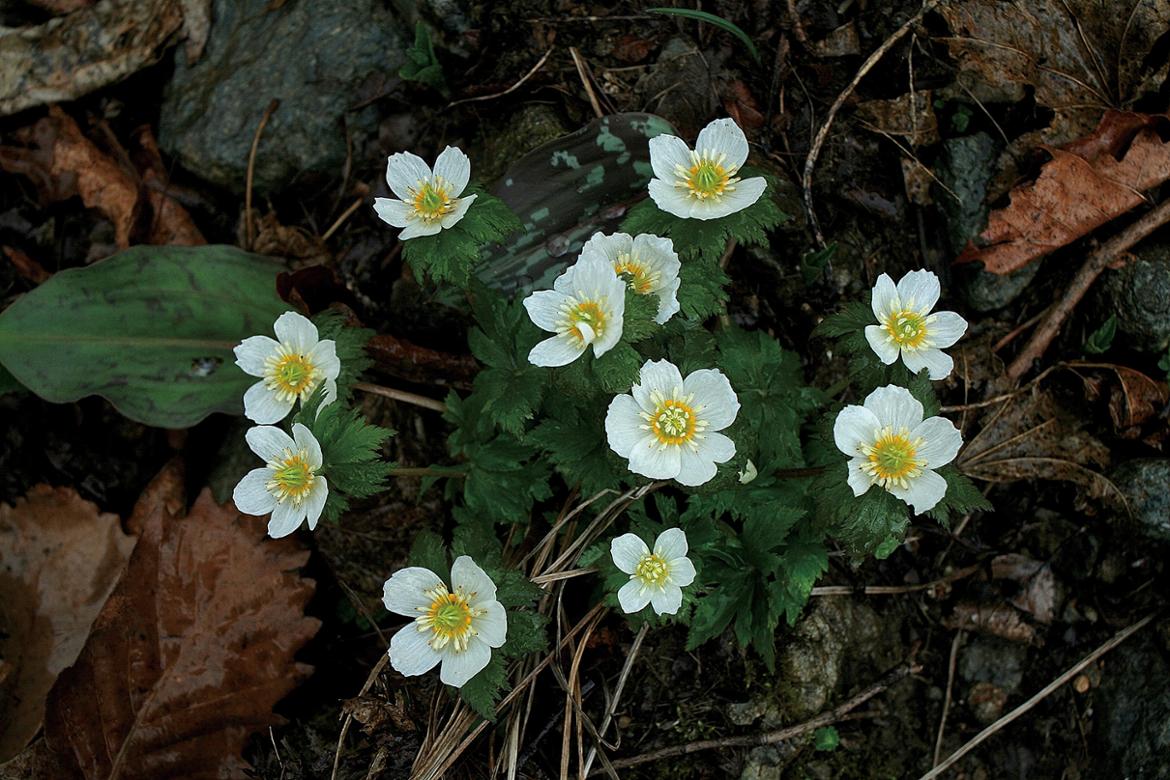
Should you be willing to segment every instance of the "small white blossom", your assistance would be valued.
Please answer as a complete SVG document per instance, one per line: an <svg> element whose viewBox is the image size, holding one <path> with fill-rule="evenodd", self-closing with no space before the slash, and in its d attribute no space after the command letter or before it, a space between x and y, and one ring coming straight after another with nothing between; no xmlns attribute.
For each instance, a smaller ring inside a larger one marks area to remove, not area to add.
<svg viewBox="0 0 1170 780"><path fill-rule="evenodd" d="M245 373L262 379L247 390L244 396L245 416L255 422L266 425L278 422L286 417L297 400L304 401L324 382L325 389L322 407L334 401L337 394L336 380L341 369L333 340L320 340L317 328L310 320L295 312L286 312L275 321L274 328L277 340L264 336L249 337L234 348L236 363Z"/></svg>
<svg viewBox="0 0 1170 780"><path fill-rule="evenodd" d="M611 265L616 273L626 281L631 289L640 295L652 295L658 298L658 308L655 319L658 324L666 323L681 308L676 296L680 285L679 272L681 264L670 239L650 234L640 234L634 238L624 232L606 236L600 232L594 234L581 250L581 258L596 255Z"/></svg>
<svg viewBox="0 0 1170 780"><path fill-rule="evenodd" d="M452 589L435 572L419 567L410 567L398 571L384 583L384 604L389 611L411 618L413 622L400 629L391 640L389 654L392 667L405 676L422 675L441 662L440 679L445 684L459 688L489 664L492 649L501 647L506 641L507 617L504 607L496 599L496 585L469 556L460 556L453 563L450 574Z"/></svg>
<svg viewBox="0 0 1170 780"><path fill-rule="evenodd" d="M953 359L940 350L955 344L967 330L967 322L959 315L950 311L930 312L939 299L941 290L938 277L930 271L920 270L907 273L896 285L890 276L882 273L872 291L872 310L879 324L865 327L867 342L885 365L893 364L900 355L907 368L915 374L928 367L931 380L943 379L949 375L953 367Z"/></svg>
<svg viewBox="0 0 1170 780"><path fill-rule="evenodd" d="M758 469L750 458L746 463L744 469L738 473L738 479L741 484L749 484L757 478L758 474Z"/></svg>
<svg viewBox="0 0 1170 780"><path fill-rule="evenodd" d="M618 343L622 333L625 297L625 284L608 262L595 255L582 257L555 280L553 289L534 292L522 302L532 320L539 328L557 334L537 344L529 353L528 359L533 365L551 367L566 365L579 357L592 345L595 357L600 357Z"/></svg>
<svg viewBox="0 0 1170 780"><path fill-rule="evenodd" d="M684 380L676 366L666 360L646 361L640 370L639 383L632 386L631 393L615 396L608 409L605 424L609 446L619 455L628 459L631 471L653 479L673 479L686 486L699 486L716 476L717 464L730 460L735 455L735 446L731 439L718 432L732 424L741 406L727 379L718 369L704 369L693 372Z"/></svg>
<svg viewBox="0 0 1170 780"><path fill-rule="evenodd" d="M309 529L315 528L328 496L328 486L325 478L318 473L322 466L322 452L318 442L308 428L298 423L293 425L293 437L276 426L256 426L247 431L246 440L251 450L267 464L263 467L252 470L238 483L233 492L233 500L241 513L257 516L271 515L267 531L272 538L288 536L307 520Z"/></svg>
<svg viewBox="0 0 1170 780"><path fill-rule="evenodd" d="M697 575L694 566L687 557L688 545L685 533L679 528L671 528L659 534L652 551L641 538L629 532L611 541L611 557L618 569L630 576L629 581L618 590L618 599L624 613L636 613L650 604L656 614L675 614L681 605L682 597L681 588L690 585Z"/></svg>
<svg viewBox="0 0 1170 780"><path fill-rule="evenodd" d="M856 496L861 496L876 484L911 506L916 514L928 511L942 499L948 489L945 480L933 470L953 461L962 445L962 437L951 421L937 416L923 419L923 407L906 388L889 385L871 392L862 406L849 405L839 413L834 424L834 440L839 450L848 456L848 483Z"/></svg>
<svg viewBox="0 0 1170 780"><path fill-rule="evenodd" d="M388 185L398 199L375 198L374 209L382 220L395 227L404 228L398 237L402 240L435 234L453 226L461 220L477 195L460 196L467 186L470 176L470 161L466 154L456 147L447 146L437 157L433 172L423 159L409 152L401 152L391 155L388 159L386 178Z"/></svg>
<svg viewBox="0 0 1170 780"><path fill-rule="evenodd" d="M751 206L760 198L766 187L766 181L762 176L741 180L735 176L747 159L749 151L746 136L731 118L722 118L710 123L698 134L694 152L679 137L663 134L649 140L649 149L654 176L649 183L649 194L660 209L678 217L705 220L721 218Z"/></svg>

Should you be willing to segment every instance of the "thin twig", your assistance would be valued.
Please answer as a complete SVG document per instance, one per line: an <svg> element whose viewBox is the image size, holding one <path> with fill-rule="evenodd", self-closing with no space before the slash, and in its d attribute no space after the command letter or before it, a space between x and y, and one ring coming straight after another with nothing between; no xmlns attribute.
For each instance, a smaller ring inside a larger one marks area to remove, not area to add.
<svg viewBox="0 0 1170 780"><path fill-rule="evenodd" d="M341 753L347 733L353 718L352 713L347 713L339 736L331 774L331 780L336 780L339 766ZM367 693L389 660L389 654L384 652L371 671L358 695L360 697Z"/></svg>
<svg viewBox="0 0 1170 780"><path fill-rule="evenodd" d="M602 118L604 114L599 101L586 70L585 64L581 56L575 47L570 47L569 50L592 107L597 117Z"/></svg>
<svg viewBox="0 0 1170 780"><path fill-rule="evenodd" d="M851 81L832 104L824 122L817 133L805 163L802 180L806 210L818 244L823 247L827 245L816 216L812 198L813 172L820 153L836 115L860 82L885 54L915 25L920 22L924 15L935 7L941 0L928 0L918 12L901 26L876 50L867 58Z"/></svg>
<svg viewBox="0 0 1170 780"><path fill-rule="evenodd" d="M252 201L255 159L257 154L259 142L263 132L271 116L280 104L280 99L273 99L266 109L255 131L249 155L246 173L245 206L245 249L250 251L253 245L254 237L254 227L252 213Z"/></svg>
<svg viewBox="0 0 1170 780"><path fill-rule="evenodd" d="M440 412L446 412L446 406L443 402L420 395L384 386L363 382L357 382L352 386L357 390Z"/></svg>
<svg viewBox="0 0 1170 780"><path fill-rule="evenodd" d="M954 681L957 663L957 654L964 636L964 631L959 630L953 640L949 656L947 685L939 724L936 739L932 762L932 767L939 764L945 731L945 727L952 699Z"/></svg>
<svg viewBox="0 0 1170 780"><path fill-rule="evenodd" d="M327 241L344 223L365 201L365 196L356 199L334 222L321 237L322 242Z"/></svg>
<svg viewBox="0 0 1170 780"><path fill-rule="evenodd" d="M910 660L895 668L875 683L840 705L800 724L764 733L697 741L664 748L613 762L613 766L618 769L642 764L668 757L689 754L706 750L733 747L751 747L775 744L787 741L838 721L851 711L910 675L921 671L921 666Z"/></svg>
<svg viewBox="0 0 1170 780"><path fill-rule="evenodd" d="M614 694L607 708L598 732L599 736L603 738L613 718L619 703L630 672L650 625L647 621L642 626L635 638L619 676ZM588 775L593 762L597 754L598 747L596 746L590 750L585 762L583 773Z"/></svg>
<svg viewBox="0 0 1170 780"><path fill-rule="evenodd" d="M1090 254L1060 299L1050 308L1046 317L1033 333L1027 344L1008 367L1007 374L1013 380L1017 380L1031 368L1034 362L1041 357L1075 307L1084 296L1095 280L1117 256L1128 250L1170 219L1170 197L1123 231L1100 246Z"/></svg>
<svg viewBox="0 0 1170 780"><path fill-rule="evenodd" d="M1156 611L1118 633L1066 671L1025 702L993 723L918 780L931 780L939 775L1004 727L1024 714L1049 695L1073 678L1082 670L1119 645L1152 621L1158 612Z"/></svg>
<svg viewBox="0 0 1170 780"><path fill-rule="evenodd" d="M538 72L548 59L555 47L550 47L535 65L516 82L510 87L500 92L492 94L461 99L450 102L446 107L448 109L458 105L474 102L485 101L494 99L508 95L520 87L530 78Z"/></svg>
<svg viewBox="0 0 1170 780"><path fill-rule="evenodd" d="M814 587L811 591L810 596L849 596L861 594L866 595L898 595L929 590L958 581L978 572L983 567L977 564L960 569L945 577L924 584L897 586L866 586L862 588L850 586L824 586Z"/></svg>

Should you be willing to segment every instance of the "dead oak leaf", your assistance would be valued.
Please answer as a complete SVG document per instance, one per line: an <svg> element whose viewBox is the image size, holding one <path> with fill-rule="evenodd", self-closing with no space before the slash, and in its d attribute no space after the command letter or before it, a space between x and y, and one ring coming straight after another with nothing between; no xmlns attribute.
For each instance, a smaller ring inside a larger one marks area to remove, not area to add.
<svg viewBox="0 0 1170 780"><path fill-rule="evenodd" d="M309 555L294 539L268 540L263 524L217 504L205 489L185 518L180 510L157 501L144 521L141 537L120 583L95 621L92 633L75 665L61 674L49 697L45 725L46 742L65 775L121 779L169 777L202 778L243 776L248 766L240 754L250 734L280 721L271 708L310 672L307 666L293 662L294 654L316 633L320 622L303 614L314 584L296 574Z"/></svg>
<svg viewBox="0 0 1170 780"><path fill-rule="evenodd" d="M96 505L83 499L72 489L38 485L13 505L0 504L0 610L0 655L8 672L0 682L0 764L16 756L40 729L47 695L58 675L76 660L90 632L91 625L119 579L136 540L123 532L118 515L102 513Z"/></svg>

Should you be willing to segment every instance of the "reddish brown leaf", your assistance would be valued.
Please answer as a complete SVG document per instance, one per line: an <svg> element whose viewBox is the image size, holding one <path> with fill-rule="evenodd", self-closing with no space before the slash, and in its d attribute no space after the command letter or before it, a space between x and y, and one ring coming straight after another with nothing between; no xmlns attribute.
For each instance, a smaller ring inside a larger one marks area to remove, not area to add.
<svg viewBox="0 0 1170 780"><path fill-rule="evenodd" d="M42 283L52 276L39 263L19 248L3 245L0 249L9 259L17 273L27 280L35 284Z"/></svg>
<svg viewBox="0 0 1170 780"><path fill-rule="evenodd" d="M1170 144L1164 143L1148 122L1132 120L1111 111L1103 119L1095 134L1060 149L1045 147L1053 157L1043 167L1036 181L1019 186L1011 192L1011 204L990 214L987 229L956 258L956 263L981 261L987 271L998 274L1010 273L1064 246L1144 202L1143 193L1170 178ZM1120 159L1114 155L1120 140L1135 130L1139 126Z"/></svg>
<svg viewBox="0 0 1170 780"><path fill-rule="evenodd" d="M1128 367L1114 364L1095 364L1095 367L1110 370L1116 375L1118 382L1110 396L1109 409L1114 425L1121 433L1154 419L1170 402L1170 392L1165 382L1159 382L1139 371Z"/></svg>
<svg viewBox="0 0 1170 780"><path fill-rule="evenodd" d="M1041 645L1042 641L1031 626L1024 622L1019 612L1007 605L984 605L968 603L961 603L956 606L951 616L943 621L948 628L980 632L1013 641L1029 644Z"/></svg>
<svg viewBox="0 0 1170 780"><path fill-rule="evenodd" d="M751 129L758 129L764 125L764 116L755 97L745 83L740 80L734 80L724 89L722 101L725 109L728 113L742 128Z"/></svg>
<svg viewBox="0 0 1170 780"><path fill-rule="evenodd" d="M627 64L634 64L643 62L656 45L654 39L639 36L629 32L620 37L614 45L613 56L620 61Z"/></svg>
<svg viewBox="0 0 1170 780"><path fill-rule="evenodd" d="M122 581L106 603L76 664L60 676L49 697L45 731L47 743L68 774L92 778L242 777L248 766L240 755L249 734L280 721L271 710L310 670L292 658L316 631L320 622L302 614L314 586L295 572L309 556L294 539L268 540L264 524L216 503L205 489L186 518L166 501L148 497L142 509L143 531Z"/></svg>
<svg viewBox="0 0 1170 780"><path fill-rule="evenodd" d="M136 540L124 533L117 515L101 513L96 505L82 499L73 489L39 485L12 506L0 504L0 653L7 671L0 683L0 764L19 753L40 728L47 695L59 673L76 660L89 634L91 626L122 573Z"/></svg>

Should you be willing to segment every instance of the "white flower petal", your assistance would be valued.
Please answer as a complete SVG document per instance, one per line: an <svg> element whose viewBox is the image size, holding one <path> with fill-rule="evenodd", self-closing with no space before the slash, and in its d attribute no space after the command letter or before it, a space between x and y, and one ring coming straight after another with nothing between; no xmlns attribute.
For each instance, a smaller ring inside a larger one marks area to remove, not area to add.
<svg viewBox="0 0 1170 780"><path fill-rule="evenodd" d="M730 118L721 118L711 122L699 132L694 149L701 155L706 151L710 157L718 158L719 154L725 154L727 158L724 163L725 167L739 169L747 159L749 151L747 139L741 128Z"/></svg>
<svg viewBox="0 0 1170 780"><path fill-rule="evenodd" d="M337 384L336 379L325 379L324 385L324 389L321 403L318 408L316 413L318 417L323 409L337 400Z"/></svg>
<svg viewBox="0 0 1170 780"><path fill-rule="evenodd" d="M922 421L924 414L922 406L907 389L892 384L876 389L868 395L864 402L864 407L874 414L882 426L891 426L897 431L904 427L910 431Z"/></svg>
<svg viewBox="0 0 1170 780"><path fill-rule="evenodd" d="M862 406L852 405L843 408L836 417L833 431L835 444L841 452L851 457L859 456L863 445L872 444L882 424L874 413Z"/></svg>
<svg viewBox="0 0 1170 780"><path fill-rule="evenodd" d="M735 183L733 190L726 192L715 204L719 207L714 215L706 218L717 218L741 211L755 204L766 191L767 183L763 177L751 177Z"/></svg>
<svg viewBox="0 0 1170 780"><path fill-rule="evenodd" d="M450 651L444 654L440 672L440 679L444 684L460 688L489 664L491 655L491 649L485 642L472 638L464 651L460 652Z"/></svg>
<svg viewBox="0 0 1170 780"><path fill-rule="evenodd" d="M651 234L639 234L632 241L629 251L640 257L645 261L652 264L667 278L676 277L681 267L681 263L675 250L671 239Z"/></svg>
<svg viewBox="0 0 1170 780"><path fill-rule="evenodd" d="M328 484L325 478L321 476L315 476L313 484L305 503L306 520L310 530L314 530L321 515L328 496Z"/></svg>
<svg viewBox="0 0 1170 780"><path fill-rule="evenodd" d="M682 591L678 586L667 583L661 589L655 590L651 593L651 604L656 614L676 614L681 605L682 601Z"/></svg>
<svg viewBox="0 0 1170 780"><path fill-rule="evenodd" d="M631 393L633 397L644 411L651 412L656 411L657 405L649 398L655 391L668 398L673 396L676 389L681 390L685 384L677 367L666 359L656 361L647 360L640 369L638 383L633 386Z"/></svg>
<svg viewBox="0 0 1170 780"><path fill-rule="evenodd" d="M924 443L917 449L916 456L925 460L927 468L934 469L951 462L957 455L962 445L962 435L950 420L940 417L932 417L926 419L911 431L911 440L922 438Z"/></svg>
<svg viewBox="0 0 1170 780"><path fill-rule="evenodd" d="M698 418L707 422L709 431L719 431L733 423L740 408L738 399L727 377L717 369L700 369L688 375L683 383L684 395L694 394L692 405Z"/></svg>
<svg viewBox="0 0 1170 780"><path fill-rule="evenodd" d="M236 365L249 375L259 377L264 376L266 359L275 353L280 345L274 340L266 336L253 336L245 339L233 349L236 357Z"/></svg>
<svg viewBox="0 0 1170 780"><path fill-rule="evenodd" d="M419 617L420 611L429 608L432 600L425 592L445 584L437 574L423 567L408 567L396 571L384 584L383 602L387 610L403 616L414 618Z"/></svg>
<svg viewBox="0 0 1170 780"><path fill-rule="evenodd" d="M561 310L566 301L566 296L562 293L552 290L540 290L532 293L522 301L532 322L538 327L545 331L556 332L557 326L561 319Z"/></svg>
<svg viewBox="0 0 1170 780"><path fill-rule="evenodd" d="M686 587L693 583L696 576L696 571L694 566L690 559L685 557L681 557L668 562L670 568L669 581L673 584L680 587Z"/></svg>
<svg viewBox="0 0 1170 780"><path fill-rule="evenodd" d="M540 342L533 347L528 356L529 362L536 366L549 367L557 367L566 365L579 357L585 352L587 345L566 334L552 337Z"/></svg>
<svg viewBox="0 0 1170 780"><path fill-rule="evenodd" d="M440 224L434 223L429 224L419 220L413 220L399 235L399 241L409 240L414 238L438 234L442 229Z"/></svg>
<svg viewBox="0 0 1170 780"><path fill-rule="evenodd" d="M847 465L848 469L847 481L855 496L861 496L869 490L873 483L870 477L862 470L862 466L868 461L859 457L851 458Z"/></svg>
<svg viewBox="0 0 1170 780"><path fill-rule="evenodd" d="M497 601L492 600L485 604L477 605L485 612L475 619L474 628L478 633L479 639L492 648L499 648L506 642L507 626L507 618L505 608Z"/></svg>
<svg viewBox="0 0 1170 780"><path fill-rule="evenodd" d="M412 622L401 628L391 639L389 650L390 663L393 668L404 676L417 676L427 673L442 660L443 656L429 645L430 632L419 631L417 625Z"/></svg>
<svg viewBox="0 0 1170 780"><path fill-rule="evenodd" d="M328 339L319 341L317 345L311 351L308 356L309 362L323 373L326 378L335 380L339 375L341 366L340 361L336 354L336 342Z"/></svg>
<svg viewBox="0 0 1170 780"><path fill-rule="evenodd" d="M374 203L374 209L379 219L396 228L406 228L413 214L413 208L403 201L388 198L376 197Z"/></svg>
<svg viewBox="0 0 1170 780"><path fill-rule="evenodd" d="M269 425L283 420L291 410L294 403L293 399L279 398L271 391L266 388L265 384L262 380L249 387L244 396L244 414L251 421L265 425Z"/></svg>
<svg viewBox="0 0 1170 780"><path fill-rule="evenodd" d="M915 514L920 514L931 509L944 497L947 487L945 479L933 471L927 469L918 477L909 483L908 488L904 489L892 484L888 489L891 493L911 506Z"/></svg>
<svg viewBox="0 0 1170 780"><path fill-rule="evenodd" d="M621 571L627 574L633 574L639 562L646 556L650 554L650 550L644 541L633 533L627 533L611 540L611 557L615 566Z"/></svg>
<svg viewBox="0 0 1170 780"><path fill-rule="evenodd" d="M467 155L457 147L448 146L437 156L433 172L435 176L443 178L450 189L448 195L452 197L458 197L466 187L470 178L471 164Z"/></svg>
<svg viewBox="0 0 1170 780"><path fill-rule="evenodd" d="M946 378L953 369L953 360L950 356L938 349L929 348L914 350L906 349L902 350L902 359L907 368L913 373L917 374L924 368L928 369L930 380L940 380Z"/></svg>
<svg viewBox="0 0 1170 780"><path fill-rule="evenodd" d="M261 516L269 514L276 505L276 498L265 488L273 473L267 468L257 468L248 472L235 487L233 493L233 501L240 512L248 515Z"/></svg>
<svg viewBox="0 0 1170 780"><path fill-rule="evenodd" d="M968 327L967 321L957 313L946 311L942 311L929 315L926 319L927 332L930 345L937 348L945 348L953 345L963 336Z"/></svg>
<svg viewBox="0 0 1170 780"><path fill-rule="evenodd" d="M675 559L685 557L688 551L688 544L685 532L679 527L664 530L656 539L653 550L655 554L669 561Z"/></svg>
<svg viewBox="0 0 1170 780"><path fill-rule="evenodd" d="M661 446L655 436L651 435L634 446L629 457L629 467L631 471L652 479L673 479L678 476L681 468L681 457L677 446Z"/></svg>
<svg viewBox="0 0 1170 780"><path fill-rule="evenodd" d="M683 140L673 135L663 134L650 139L648 143L652 169L656 178L666 183L672 183L676 178L676 167L680 165L685 169L691 166L691 151Z"/></svg>
<svg viewBox="0 0 1170 780"><path fill-rule="evenodd" d="M680 447L679 454L680 467L675 479L682 485L693 487L702 485L714 478L717 472L717 466L713 460L706 458L686 447Z"/></svg>
<svg viewBox="0 0 1170 780"><path fill-rule="evenodd" d="M623 612L630 614L638 612L645 608L651 601L650 589L646 588L639 580L632 579L619 589L617 594L618 600Z"/></svg>
<svg viewBox="0 0 1170 780"><path fill-rule="evenodd" d="M422 158L410 152L400 152L389 156L388 160L386 177L387 183L398 199L408 202L412 200L414 195L414 190L431 177L431 169Z"/></svg>
<svg viewBox="0 0 1170 780"><path fill-rule="evenodd" d="M309 429L302 424L297 423L292 426L293 438L297 450L304 450L309 464L314 470L321 467L323 460L322 452L319 444Z"/></svg>
<svg viewBox="0 0 1170 780"><path fill-rule="evenodd" d="M898 291L891 277L883 272L878 278L872 291L871 308L878 322L884 322L886 315L892 312L899 311L901 307Z"/></svg>
<svg viewBox="0 0 1170 780"><path fill-rule="evenodd" d="M612 266L617 260L620 255L633 253L635 245L634 240L629 234L621 233L607 235L597 231L583 246L580 253L580 258L595 257Z"/></svg>
<svg viewBox="0 0 1170 780"><path fill-rule="evenodd" d="M924 270L918 270L907 273L897 284L897 289L900 302L903 308L925 315L931 311L938 300L941 292L941 286L938 278L934 273Z"/></svg>
<svg viewBox="0 0 1170 780"><path fill-rule="evenodd" d="M677 298L677 293L682 281L675 277L668 288L664 288L658 293L659 301L659 307L654 321L659 324L664 324L680 311L680 304Z"/></svg>
<svg viewBox="0 0 1170 780"><path fill-rule="evenodd" d="M680 218L691 218L692 199L683 194L683 190L675 187L670 182L656 178L650 180L648 184L648 190L651 198L659 209Z"/></svg>
<svg viewBox="0 0 1170 780"><path fill-rule="evenodd" d="M292 348L299 354L308 355L317 344L319 339L318 330L311 320L296 312L290 311L280 315L274 324L274 330L279 341L283 344Z"/></svg>
<svg viewBox="0 0 1170 780"><path fill-rule="evenodd" d="M609 446L617 455L628 458L634 446L646 436L646 431L641 427L647 424L641 416L641 410L636 401L629 394L623 394L614 397L608 408L605 420L605 429Z"/></svg>
<svg viewBox="0 0 1170 780"><path fill-rule="evenodd" d="M898 358L900 350L898 345L891 339L886 331L880 325L869 325L864 328L865 337L870 346L883 364L891 366Z"/></svg>
<svg viewBox="0 0 1170 780"><path fill-rule="evenodd" d="M244 436L252 452L267 463L283 458L285 450L293 450L296 446L293 439L280 428L273 426L257 426L249 429Z"/></svg>
<svg viewBox="0 0 1170 780"><path fill-rule="evenodd" d="M279 503L273 508L268 526L268 533L270 537L276 539L285 537L297 530L305 519L304 506L296 506L290 500L283 503Z"/></svg>
<svg viewBox="0 0 1170 780"><path fill-rule="evenodd" d="M459 198L455 203L455 208L449 213L442 218L440 223L442 228L446 229L450 228L460 221L465 215L478 196L477 194L473 194Z"/></svg>
<svg viewBox="0 0 1170 780"><path fill-rule="evenodd" d="M492 580L470 556L462 555L455 559L452 566L451 573L452 587L457 590L462 589L471 604L476 606L482 602L490 602L496 600L496 586Z"/></svg>

